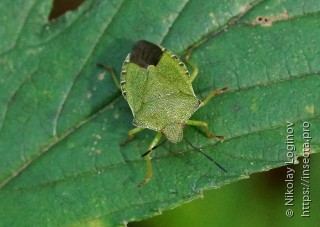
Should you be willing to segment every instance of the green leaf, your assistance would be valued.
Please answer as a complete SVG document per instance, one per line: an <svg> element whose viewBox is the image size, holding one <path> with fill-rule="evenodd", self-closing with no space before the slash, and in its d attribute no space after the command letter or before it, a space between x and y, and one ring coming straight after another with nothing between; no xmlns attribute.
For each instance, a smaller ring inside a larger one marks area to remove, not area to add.
<svg viewBox="0 0 320 227"><path fill-rule="evenodd" d="M308 141L302 137L303 131L309 129L311 137L311 153L319 152L320 119L319 114L320 97L318 91L320 84L319 73L320 47L318 43L320 29L318 25L320 5L306 3L300 4L293 0L283 1L261 1L235 0L226 2L216 1L104 1L86 1L79 9L68 13L53 22L47 21L52 1L37 0L19 1L14 4L7 0L0 2L0 67L0 71L0 218L2 226L64 226L68 225L91 226L121 225L133 220L141 220L201 196L202 190L216 187L248 177L252 173L264 171L296 161L287 157L287 137L292 127L297 155L302 155L302 146ZM182 56L192 48L191 62L199 66L200 72L194 83L195 92L203 98L214 88L228 87L229 91L217 97L193 115L191 119L207 121L212 132L226 137L223 143L203 137L201 129L186 127L184 136L196 146L201 148L227 169L228 173L223 172L184 142L177 144L166 143L154 152L152 162L154 177L148 184L137 189L137 184L145 177L146 171L145 161L139 156L145 151L156 133L149 131L140 133L136 139L123 148L118 145L127 138L127 131L133 127L130 109L115 87L110 74L96 67L96 63L113 66L118 73L124 58L138 39L145 39L159 44ZM266 23L257 18L267 19Z"/></svg>

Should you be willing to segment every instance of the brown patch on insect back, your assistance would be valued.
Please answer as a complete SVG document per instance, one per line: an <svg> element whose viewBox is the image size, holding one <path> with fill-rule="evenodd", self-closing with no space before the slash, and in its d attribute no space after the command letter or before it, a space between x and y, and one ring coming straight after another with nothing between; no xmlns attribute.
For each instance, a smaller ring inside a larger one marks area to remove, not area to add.
<svg viewBox="0 0 320 227"><path fill-rule="evenodd" d="M251 24L255 26L255 25L259 25L263 27L268 27L272 26L273 22L284 20L286 20L290 18L287 12L286 12L274 17L258 16Z"/></svg>
<svg viewBox="0 0 320 227"><path fill-rule="evenodd" d="M131 52L130 57L130 62L135 64L141 67L147 69L148 65L152 65L156 66L160 60L162 56L163 52L161 48L159 46L149 42L145 40L139 40L134 46Z"/></svg>

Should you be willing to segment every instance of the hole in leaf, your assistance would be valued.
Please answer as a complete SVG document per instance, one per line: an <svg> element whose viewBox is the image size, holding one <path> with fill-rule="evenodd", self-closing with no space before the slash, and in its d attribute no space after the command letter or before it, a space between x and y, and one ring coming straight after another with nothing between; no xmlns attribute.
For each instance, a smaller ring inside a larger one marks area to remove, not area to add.
<svg viewBox="0 0 320 227"><path fill-rule="evenodd" d="M256 18L256 23L261 25L262 26L271 26L272 22L272 20L267 17L263 16L260 16Z"/></svg>

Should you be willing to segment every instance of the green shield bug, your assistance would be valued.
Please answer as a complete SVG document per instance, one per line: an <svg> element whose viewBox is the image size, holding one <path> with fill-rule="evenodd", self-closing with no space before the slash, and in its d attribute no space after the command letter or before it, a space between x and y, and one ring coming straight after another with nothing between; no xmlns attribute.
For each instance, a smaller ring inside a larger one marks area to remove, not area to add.
<svg viewBox="0 0 320 227"><path fill-rule="evenodd" d="M145 129L149 129L158 132L150 145L148 151L142 156L146 156L147 166L147 176L138 186L146 183L152 178L152 172L150 158L151 151L158 145L163 134L170 142L176 143L182 140L184 125L190 125L203 127L207 137L223 139L223 137L214 135L210 133L207 122L190 120L191 115L201 107L203 107L213 97L228 89L224 88L218 90L214 90L202 101L196 97L193 90L192 83L198 73L198 68L188 62L188 64L194 68L192 74L190 74L185 64L174 54L162 47L141 39L135 45L124 61L121 72L120 83L117 79L113 70L109 67L103 67L111 72L113 80L122 93L129 105L133 115L133 123L136 127L128 132L130 137L127 142L131 141L135 136L135 134ZM225 171L220 165L214 162L218 166Z"/></svg>

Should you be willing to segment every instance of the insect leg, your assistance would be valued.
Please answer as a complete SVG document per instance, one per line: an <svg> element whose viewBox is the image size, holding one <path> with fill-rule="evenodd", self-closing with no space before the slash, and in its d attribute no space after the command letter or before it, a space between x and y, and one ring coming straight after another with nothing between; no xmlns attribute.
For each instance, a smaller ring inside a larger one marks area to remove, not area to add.
<svg viewBox="0 0 320 227"><path fill-rule="evenodd" d="M204 128L205 129L205 133L208 138L217 138L223 140L224 140L224 137L222 136L215 135L211 133L208 127L208 123L203 121L187 120L185 124L188 125L199 126Z"/></svg>
<svg viewBox="0 0 320 227"><path fill-rule="evenodd" d="M140 187L144 184L148 183L152 177L152 173L151 160L151 152L150 152L146 155L147 169L147 175L145 179L140 183L139 182L138 187ZM150 145L148 150L152 150L151 151L156 147L160 140L162 136L162 135L159 131L157 134Z"/></svg>
<svg viewBox="0 0 320 227"><path fill-rule="evenodd" d="M113 80L117 88L121 91L121 89L119 81L116 76L116 74L113 68L108 66L105 66L101 64L97 63L96 65L99 67L103 68L105 70L110 72Z"/></svg>
<svg viewBox="0 0 320 227"><path fill-rule="evenodd" d="M199 69L197 66L190 62L191 61L186 60L186 63L192 67L192 72L190 77L190 81L193 82L193 81L196 77L198 75Z"/></svg>
<svg viewBox="0 0 320 227"><path fill-rule="evenodd" d="M229 88L225 87L224 88L216 90L211 91L209 95L204 99L200 105L200 107L201 107L207 104L214 96L222 93L228 89Z"/></svg>
<svg viewBox="0 0 320 227"><path fill-rule="evenodd" d="M129 131L128 132L129 137L125 142L121 143L121 146L125 146L126 144L130 142L135 138L135 134L145 129L146 128L144 128L137 127Z"/></svg>
<svg viewBox="0 0 320 227"><path fill-rule="evenodd" d="M197 66L189 61L189 57L190 57L193 51L193 48L189 50L185 57L185 63L187 63L187 65L190 65L192 69L192 72L190 78L190 82L194 82L193 81L196 77L198 75L199 69Z"/></svg>

